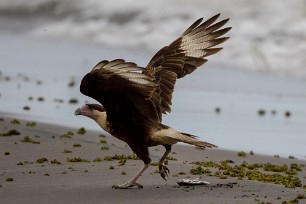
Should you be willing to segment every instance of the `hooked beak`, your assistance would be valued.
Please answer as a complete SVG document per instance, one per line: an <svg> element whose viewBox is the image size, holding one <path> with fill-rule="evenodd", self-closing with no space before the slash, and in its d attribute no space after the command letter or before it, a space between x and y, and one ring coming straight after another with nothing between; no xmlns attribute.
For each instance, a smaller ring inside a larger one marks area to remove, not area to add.
<svg viewBox="0 0 306 204"><path fill-rule="evenodd" d="M82 111L81 108L79 108L75 110L74 115L78 116L76 115L82 115Z"/></svg>

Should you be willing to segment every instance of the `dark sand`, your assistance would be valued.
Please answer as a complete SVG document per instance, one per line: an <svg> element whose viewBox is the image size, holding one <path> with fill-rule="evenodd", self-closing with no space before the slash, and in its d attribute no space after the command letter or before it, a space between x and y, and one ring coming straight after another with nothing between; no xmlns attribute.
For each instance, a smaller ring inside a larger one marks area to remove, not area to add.
<svg viewBox="0 0 306 204"><path fill-rule="evenodd" d="M244 157L239 157L237 153L220 149L206 150L197 149L192 146L178 145L174 146L171 156L178 160L169 160L168 167L171 171L167 181L163 180L157 172L157 166L151 166L138 181L145 187L141 189L120 190L112 189L112 185L124 183L137 173L143 164L141 160L129 160L121 167L117 161L105 161L103 157L118 154L130 155L132 152L126 144L110 136L101 137L99 132L87 131L84 135L76 134L77 130L70 128L41 123L38 120L33 128L26 125L28 121L20 120L20 124L11 124L12 118L0 114L0 135L14 128L22 134L14 136L0 136L0 203L134 203L248 203L276 203L289 202L301 195L306 195L305 189L301 187L287 188L281 184L274 184L270 182L253 181L246 178L240 179L233 177L222 179L214 175L216 169L210 168L214 173L201 175L192 175L189 170L197 166L190 162L199 161L215 161L232 160L231 165L240 165L244 161L251 163L270 163L279 165L295 163L302 164L302 169L297 175L304 186L306 182L306 172L304 160L264 156L248 154ZM205 186L182 187L177 184L178 180L184 178L199 178L212 184ZM158 161L164 151L164 147L152 147L150 151L153 162ZM68 157L73 158L78 157L89 160L91 162L78 162L74 163L66 161ZM25 136L29 136L40 144L22 142ZM60 137L71 130L74 134L70 138ZM42 163L36 161L44 157L48 160ZM102 162L93 162L97 157L101 158ZM306 203L306 199L296 199L301 203ZM101 146L110 148L108 150L101 150ZM64 149L73 151L71 153L64 153ZM51 163L55 158L60 164ZM99 140L105 140L107 144L102 144ZM82 147L74 147L74 144L80 144ZM180 171L186 174L179 175ZM110 169L111 165L115 169Z"/></svg>

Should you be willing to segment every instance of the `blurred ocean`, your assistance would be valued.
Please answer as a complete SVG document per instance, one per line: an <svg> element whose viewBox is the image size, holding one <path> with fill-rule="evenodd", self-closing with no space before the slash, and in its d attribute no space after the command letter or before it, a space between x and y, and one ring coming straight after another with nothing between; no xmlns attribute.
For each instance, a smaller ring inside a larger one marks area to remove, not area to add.
<svg viewBox="0 0 306 204"><path fill-rule="evenodd" d="M219 53L217 58L211 58L210 61L228 65L229 67L273 73L283 75L292 75L306 78L306 72L306 0L259 0L255 1L251 0L217 0L213 1L205 0L150 0L140 1L136 0L26 0L0 0L0 32L7 31L13 31L32 36L91 42L118 48L137 48L154 52L172 41L192 23L200 17L208 18L217 13L222 13L221 18L230 18L229 26L235 28L230 32L231 40L222 45L228 51Z"/></svg>

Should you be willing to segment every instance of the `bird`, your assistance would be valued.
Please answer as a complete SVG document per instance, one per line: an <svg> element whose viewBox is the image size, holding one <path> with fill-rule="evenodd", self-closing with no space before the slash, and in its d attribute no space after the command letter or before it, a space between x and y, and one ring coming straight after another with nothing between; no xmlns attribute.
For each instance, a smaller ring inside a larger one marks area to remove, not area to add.
<svg viewBox="0 0 306 204"><path fill-rule="evenodd" d="M181 34L178 38L168 45L159 50L152 58L146 67L142 67L132 62L126 62L124 59L104 60L100 62L88 73L82 79L80 85L80 92L85 95L94 99L100 103L88 103L75 110L75 115L81 115L86 116L94 120L102 129L118 139L124 141L140 159L144 162L144 166L140 169L136 175L127 182L119 185L114 185L113 188L120 189L126 189L134 187L143 188L137 181L143 172L149 167L151 160L149 153L149 147L160 145L165 146L165 151L158 163L159 172L162 178L166 180L166 178L170 172L165 163L167 157L176 143L181 142L204 148L212 148L218 146L201 140L196 136L186 133L178 131L173 128L162 123L162 115L171 112L172 96L176 81L193 72L207 61L207 57L220 51L222 48L214 47L230 39L223 36L231 30L231 26L223 28L230 18L216 22L220 15L220 13L203 22L203 18L198 19Z"/></svg>

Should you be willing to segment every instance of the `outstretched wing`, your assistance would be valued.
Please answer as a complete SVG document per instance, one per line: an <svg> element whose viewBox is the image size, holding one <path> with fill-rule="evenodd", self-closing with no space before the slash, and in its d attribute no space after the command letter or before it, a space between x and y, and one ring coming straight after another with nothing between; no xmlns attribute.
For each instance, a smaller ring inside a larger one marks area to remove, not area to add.
<svg viewBox="0 0 306 204"><path fill-rule="evenodd" d="M156 90L157 84L154 82L156 77L143 73L144 68L138 66L134 63L126 62L122 59L117 59L112 61L102 61L95 66L90 73L87 74L82 80L80 88L81 93L97 100L104 106L107 112L107 116L109 120L115 119L120 120L132 119L140 115L148 119L157 122L162 121L155 105L151 100L151 96Z"/></svg>
<svg viewBox="0 0 306 204"><path fill-rule="evenodd" d="M220 13L201 24L202 18L198 20L194 23L176 40L156 53L147 66L146 69L138 66L134 63L126 62L120 58L112 61L102 61L93 68L82 80L80 89L82 93L99 101L106 108L108 120L112 120L115 117L120 120L139 118L144 118L156 122L161 122L162 113L171 112L171 101L175 83L177 78L180 78L192 72L207 61L206 57L219 51L223 48L212 48L215 46L227 40L229 37L221 37L232 28L219 29L229 20L227 19L214 23L220 15Z"/></svg>
<svg viewBox="0 0 306 204"><path fill-rule="evenodd" d="M226 41L229 37L220 37L228 32L231 28L229 27L221 29L228 21L230 19L226 19L215 23L220 15L219 13L201 24L203 18L199 19L195 22L176 40L169 45L158 51L153 57L147 66L145 72L148 75L155 75L155 82L159 84L159 86L152 95L156 99L152 101L156 103L160 102L160 108L162 113L171 112L172 99L172 95L175 83L177 78L181 78L188 74L192 73L196 68L202 65L207 61L206 57L216 53L222 49L213 47Z"/></svg>

